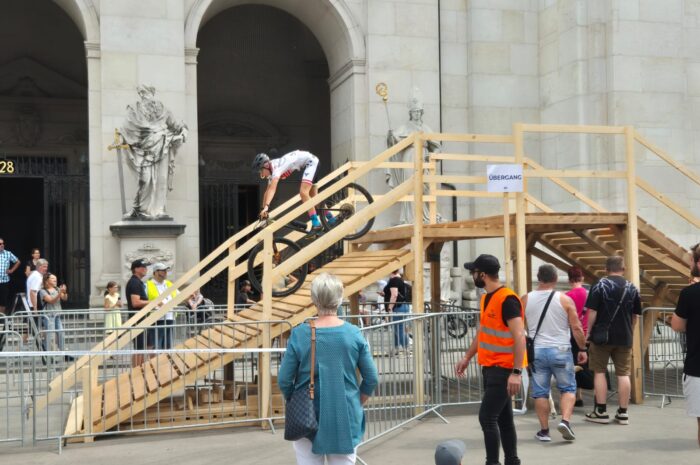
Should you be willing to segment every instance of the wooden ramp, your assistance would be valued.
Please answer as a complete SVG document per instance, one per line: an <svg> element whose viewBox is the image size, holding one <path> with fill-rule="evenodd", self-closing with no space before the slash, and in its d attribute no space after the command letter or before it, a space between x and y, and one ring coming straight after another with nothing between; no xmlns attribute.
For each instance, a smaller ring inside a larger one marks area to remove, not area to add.
<svg viewBox="0 0 700 465"><path fill-rule="evenodd" d="M107 431L137 415L164 399L184 390L186 386L206 377L212 372L235 360L239 355L234 353L222 354L204 353L162 354L133 369L92 388L86 400L85 394L74 401L65 432L66 436L88 432L94 434ZM277 337L308 318L315 316L315 309L310 300L310 284L314 277L322 272L332 272L344 282L346 297L412 261L413 255L409 249L396 250L364 251L348 253L309 275L304 284L295 294L286 297L273 299L272 318L285 322L270 325L270 338ZM236 314L229 322L204 331L175 348L182 349L254 348L263 346L262 327L257 324L262 318L262 307L257 304ZM91 429L84 428L88 417L91 424Z"/></svg>
<svg viewBox="0 0 700 465"><path fill-rule="evenodd" d="M536 257L565 271L573 265L581 266L590 283L605 275L605 259L612 255L624 255L625 232L628 215L624 213L525 213L525 220L527 256ZM689 252L638 216L637 228L639 244L640 290L644 306L675 305L679 291L689 283ZM493 216L464 221L429 225L424 226L424 237L434 242L487 238L502 238L504 233L504 216ZM413 233L411 225L380 231L372 231L355 242L359 245L378 243L390 244L399 241L408 241ZM515 214L510 214L510 231L515 231Z"/></svg>

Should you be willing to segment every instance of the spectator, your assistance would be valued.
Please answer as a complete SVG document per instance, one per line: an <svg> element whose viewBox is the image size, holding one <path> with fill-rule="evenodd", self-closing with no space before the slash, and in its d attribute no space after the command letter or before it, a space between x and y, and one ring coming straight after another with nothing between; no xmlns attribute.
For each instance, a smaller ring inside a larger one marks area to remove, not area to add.
<svg viewBox="0 0 700 465"><path fill-rule="evenodd" d="M606 377L608 360L612 358L617 378L619 406L614 419L620 424L625 425L629 424L628 408L631 390L630 378L633 336L634 328L641 313L641 303L638 289L623 277L625 269L623 257L611 255L606 262L606 269L608 276L601 279L591 289L585 305L589 310L588 329L588 339L590 343L589 365L594 372L594 386L595 400L594 410L586 415L585 419L590 422L606 424L610 421L606 403L608 387ZM606 342L596 341L599 333L607 333Z"/></svg>
<svg viewBox="0 0 700 465"><path fill-rule="evenodd" d="M188 320L189 324L201 324L205 322L207 317L205 312L198 307L205 305L205 299L198 288L188 299L185 303L185 306L188 310Z"/></svg>
<svg viewBox="0 0 700 465"><path fill-rule="evenodd" d="M38 292L41 290L44 276L47 274L49 264L47 260L43 259L39 259L36 264L36 268L27 279L26 286L26 292L27 300L31 308L30 309L34 316L32 317L34 324L32 331L41 331L43 328L43 319L38 312L43 308L43 302L38 297ZM45 341L40 341L37 339L43 350L47 350L46 343ZM31 322L29 326L31 328Z"/></svg>
<svg viewBox="0 0 700 465"><path fill-rule="evenodd" d="M568 278L571 289L565 294L573 300L576 307L577 314L583 329L584 335L587 335L588 323L588 315L585 303L587 298L588 292L583 286L584 277L582 269L576 265L568 270ZM576 382L577 386L575 407L583 407L582 388L589 389L593 389L592 380L593 376L588 367L588 363L581 363L580 370L576 372ZM572 334L571 345L574 360L577 364L580 347Z"/></svg>
<svg viewBox="0 0 700 465"><path fill-rule="evenodd" d="M385 298L386 303L388 295L388 306L387 311L393 314L393 321L403 321L408 310L407 306L404 302L404 297L406 294L406 286L398 269L391 273L390 278L384 290ZM408 339L406 333L405 323L398 323L394 325L394 349L393 354L396 355L405 351L408 345Z"/></svg>
<svg viewBox="0 0 700 465"><path fill-rule="evenodd" d="M476 287L485 289L486 293L481 298L480 326L465 356L456 366L456 374L462 378L472 358L478 354L478 362L482 367L483 385L484 391L479 413L479 421L483 431L486 450L486 465L499 464L499 447L502 442L505 456L505 465L517 465L521 463L517 453L517 438L510 398L520 391L522 382L522 369L527 366L526 348L523 319L524 313L522 304L515 292L501 285L498 276L500 265L497 258L491 255L482 254L473 262L465 263L464 267L470 271Z"/></svg>
<svg viewBox="0 0 700 465"><path fill-rule="evenodd" d="M25 274L28 278L32 271L36 270L36 263L41 257L40 249L34 247L31 251L30 258L25 264Z"/></svg>
<svg viewBox="0 0 700 465"><path fill-rule="evenodd" d="M142 280L146 276L147 270L147 265L145 261L140 258L132 262L131 267L132 275L126 285L125 291L128 309L131 317L148 304L148 300L145 285ZM134 341L134 347L137 351L146 349L151 350L153 347L153 331L150 329L144 329L142 333L137 336ZM132 366L138 366L144 363L144 354L138 353L132 356Z"/></svg>
<svg viewBox="0 0 700 465"><path fill-rule="evenodd" d="M104 322L106 333L109 334L113 332L115 328L120 328L122 325L121 313L120 311L123 305L119 292L119 285L114 281L108 281L104 296L105 320Z"/></svg>
<svg viewBox="0 0 700 465"><path fill-rule="evenodd" d="M58 350L65 351L65 336L60 313L62 309L61 302L65 302L68 297L67 288L65 284L58 285L56 274L44 273L42 281L42 286L38 293L37 298L42 304L42 313L43 319L46 324L47 337L51 340L51 334L54 333ZM65 361L73 361L74 357L66 355Z"/></svg>
<svg viewBox="0 0 700 465"><path fill-rule="evenodd" d="M10 276L19 266L19 261L13 253L5 249L5 242L3 238L0 238L0 314L4 315L8 304L10 281Z"/></svg>
<svg viewBox="0 0 700 465"><path fill-rule="evenodd" d="M311 287L311 298L318 311L316 345L316 362L314 403L319 424L318 431L312 440L304 438L293 442L298 465L323 463L327 459L329 464L355 463L357 446L362 441L365 427L364 412L362 406L373 392L378 382L378 374L368 344L357 326L345 322L337 317L337 310L343 299L343 284L336 276L322 273L313 280ZM285 398L290 399L295 390L308 388L310 381L310 354L311 328L309 324L302 324L293 329L279 372L278 383ZM358 385L356 372L358 368L363 381Z"/></svg>
<svg viewBox="0 0 700 465"><path fill-rule="evenodd" d="M554 266L546 264L539 267L537 278L539 282L537 289L522 297L527 323L528 336L534 339L535 359L528 361L533 368L532 383L532 397L535 401L535 408L540 424L540 429L534 437L540 441L547 442L551 441L548 418L550 413L549 402L551 377L555 377L560 394L560 404L562 419L557 428L565 440L575 440L575 435L570 423L575 401L576 385L574 365L570 342L572 333L578 345L585 348L585 339L574 301L569 297L555 290L558 276ZM587 354L582 350L579 355L583 361Z"/></svg>
<svg viewBox="0 0 700 465"><path fill-rule="evenodd" d="M169 267L162 263L157 263L153 265L153 277L147 283L147 297L150 302L155 299L169 288L172 287L172 282L167 279ZM157 321L155 344L155 349L171 349L173 346L173 337L174 311L172 310L167 312L165 316ZM159 308L168 303L177 293L176 291L169 295L159 304Z"/></svg>
<svg viewBox="0 0 700 465"><path fill-rule="evenodd" d="M700 312L698 308L700 301L700 284L697 280L700 275L700 243L692 246L691 284L681 291L676 308L671 320L671 325L674 331L685 333L686 337L686 353L683 371L683 392L686 398L686 411L688 416L696 418L698 429L698 442L700 446Z"/></svg>
<svg viewBox="0 0 700 465"><path fill-rule="evenodd" d="M248 280L241 280L239 291L236 295L236 305L238 306L237 311L239 311L256 303L254 300L250 299L249 295L252 291L252 283Z"/></svg>

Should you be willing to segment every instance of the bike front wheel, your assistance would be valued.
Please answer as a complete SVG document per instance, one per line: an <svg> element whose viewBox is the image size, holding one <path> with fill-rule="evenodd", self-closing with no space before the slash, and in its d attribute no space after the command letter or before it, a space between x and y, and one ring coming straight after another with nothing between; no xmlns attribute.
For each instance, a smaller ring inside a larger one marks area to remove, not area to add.
<svg viewBox="0 0 700 465"><path fill-rule="evenodd" d="M351 183L345 188L344 188L321 203L318 209L318 213L325 230L330 230L344 223L356 213L355 209L355 205L365 203L368 205L373 203L373 198L369 192L363 187L355 183ZM367 222L361 224L351 232L344 237L344 240L352 240L357 239L365 235L372 227L374 222L374 218L370 218ZM352 192L356 197L354 202L347 198Z"/></svg>
<svg viewBox="0 0 700 465"><path fill-rule="evenodd" d="M452 316L448 316L447 323L447 331L450 336L457 339L464 337L468 331L468 327L466 322L460 317Z"/></svg>
<svg viewBox="0 0 700 465"><path fill-rule="evenodd" d="M273 284L272 293L273 297L281 297L289 295L297 291L304 283L308 270L308 265L305 263L293 270L285 276L278 278ZM258 292L262 292L263 274L263 254L264 242L260 242L251 251L248 258L248 277L254 289ZM273 239L273 249L272 264L273 268L278 266L288 260L302 249L294 241L281 237Z"/></svg>

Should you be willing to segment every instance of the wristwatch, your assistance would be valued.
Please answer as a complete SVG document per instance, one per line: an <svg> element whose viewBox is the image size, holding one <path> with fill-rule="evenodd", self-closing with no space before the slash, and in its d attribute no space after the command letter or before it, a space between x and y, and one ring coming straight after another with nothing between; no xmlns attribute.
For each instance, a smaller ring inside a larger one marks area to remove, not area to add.
<svg viewBox="0 0 700 465"><path fill-rule="evenodd" d="M522 369L513 368L512 370L512 374L518 375L522 375Z"/></svg>

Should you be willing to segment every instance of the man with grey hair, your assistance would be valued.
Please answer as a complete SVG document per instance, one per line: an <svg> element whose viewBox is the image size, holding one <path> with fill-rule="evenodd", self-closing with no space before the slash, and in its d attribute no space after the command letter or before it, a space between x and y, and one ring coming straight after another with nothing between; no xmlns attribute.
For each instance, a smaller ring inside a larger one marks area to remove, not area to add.
<svg viewBox="0 0 700 465"><path fill-rule="evenodd" d="M534 340L535 358L529 362L532 367L533 379L532 397L535 401L535 407L541 428L534 437L543 442L552 441L549 432L549 402L551 377L555 377L561 396L560 402L562 419L557 428L565 440L574 440L575 436L570 425L570 421L575 402L576 386L574 363L571 347L571 333L580 347L585 347L585 338L574 301L566 295L555 290L558 278L556 268L548 263L540 266L537 274L538 282L537 289L521 297L525 310L527 328L529 337ZM579 353L579 363L584 363L587 356L585 349Z"/></svg>
<svg viewBox="0 0 700 465"><path fill-rule="evenodd" d="M39 309L37 298L38 293L42 286L43 276L47 273L49 264L47 260L43 259L39 259L36 263L36 269L28 276L26 284L26 292L27 300L33 311L37 312Z"/></svg>
<svg viewBox="0 0 700 465"><path fill-rule="evenodd" d="M590 342L589 368L594 372L594 383L595 403L594 410L585 416L585 420L596 423L606 424L610 422L606 404L607 396L607 382L606 377L608 360L612 358L617 378L619 408L615 415L615 420L622 425L629 425L628 408L631 390L630 374L634 328L641 313L641 302L639 293L636 287L624 278L625 267L623 258L619 256L610 256L606 261L607 276L598 281L591 289L586 302L589 313L587 337Z"/></svg>

